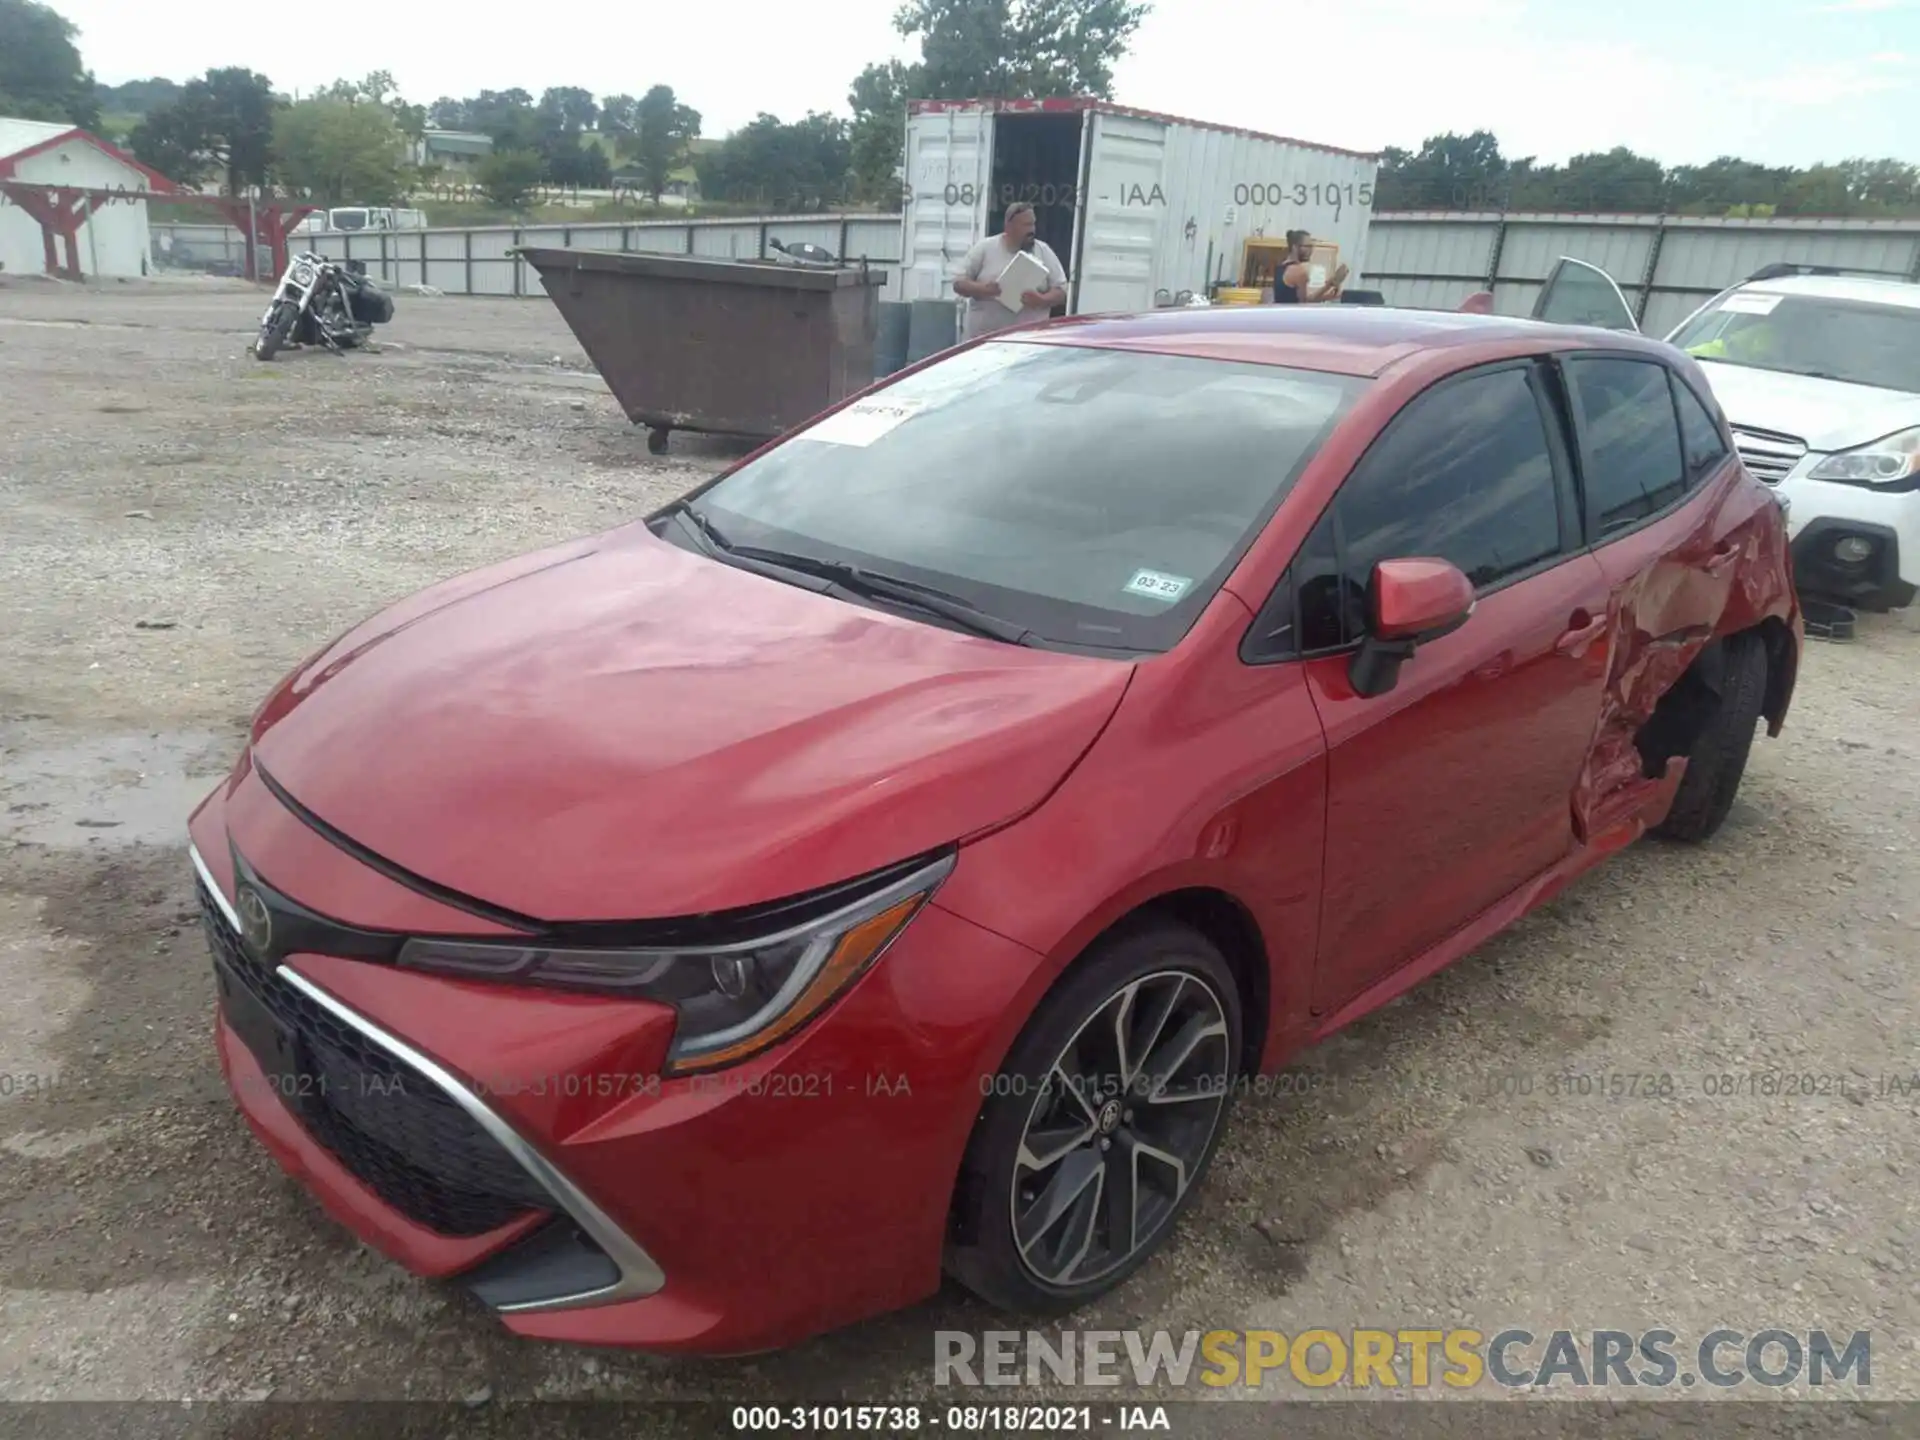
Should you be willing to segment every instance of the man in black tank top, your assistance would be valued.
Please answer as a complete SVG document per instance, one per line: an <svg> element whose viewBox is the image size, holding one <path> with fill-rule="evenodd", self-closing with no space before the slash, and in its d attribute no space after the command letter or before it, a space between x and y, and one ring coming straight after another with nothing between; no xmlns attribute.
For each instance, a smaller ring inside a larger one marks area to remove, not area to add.
<svg viewBox="0 0 1920 1440"><path fill-rule="evenodd" d="M1348 274L1345 265L1338 266L1325 285L1316 289L1311 287L1307 261L1311 253L1311 235L1305 229L1287 231L1288 248L1275 274L1273 300L1275 304L1321 303L1339 300L1340 284Z"/></svg>

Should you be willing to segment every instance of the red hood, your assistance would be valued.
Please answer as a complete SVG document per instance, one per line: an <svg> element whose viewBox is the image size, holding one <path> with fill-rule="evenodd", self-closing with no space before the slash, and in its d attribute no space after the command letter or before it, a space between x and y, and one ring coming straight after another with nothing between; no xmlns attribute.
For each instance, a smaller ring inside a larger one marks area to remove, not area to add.
<svg viewBox="0 0 1920 1440"><path fill-rule="evenodd" d="M474 898L545 920L653 919L759 903L837 882L1008 820L1041 801L1082 755L1114 710L1130 676L1130 665L1008 646L816 595L676 548L635 525L458 577L367 620L283 681L254 723L255 756L276 782L321 819L385 859Z"/></svg>

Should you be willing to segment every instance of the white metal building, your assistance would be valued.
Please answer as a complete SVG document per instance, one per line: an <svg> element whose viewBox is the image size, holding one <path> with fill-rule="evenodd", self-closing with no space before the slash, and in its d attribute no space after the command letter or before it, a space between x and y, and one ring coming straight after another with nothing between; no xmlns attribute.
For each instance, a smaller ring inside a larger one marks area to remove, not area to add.
<svg viewBox="0 0 1920 1440"><path fill-rule="evenodd" d="M131 193L172 190L172 183L102 139L76 127L0 117L0 180L89 190ZM74 267L87 276L136 277L147 272L150 250L148 214L145 200L80 201L76 195L67 202L85 215L74 233L70 255L66 240L56 237L54 268ZM0 193L0 263L8 274L43 273L49 269L48 237L40 221L17 200Z"/></svg>

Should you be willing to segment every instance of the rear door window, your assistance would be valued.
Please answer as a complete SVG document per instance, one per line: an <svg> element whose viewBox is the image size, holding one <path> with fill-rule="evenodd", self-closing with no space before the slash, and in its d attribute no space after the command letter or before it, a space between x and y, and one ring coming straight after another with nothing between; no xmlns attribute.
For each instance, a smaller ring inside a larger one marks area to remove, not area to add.
<svg viewBox="0 0 1920 1440"><path fill-rule="evenodd" d="M1683 496L1688 482L1680 431L1667 367L1654 361L1620 357L1574 356L1563 362L1580 421L1584 481L1591 537L1599 541L1663 510Z"/></svg>

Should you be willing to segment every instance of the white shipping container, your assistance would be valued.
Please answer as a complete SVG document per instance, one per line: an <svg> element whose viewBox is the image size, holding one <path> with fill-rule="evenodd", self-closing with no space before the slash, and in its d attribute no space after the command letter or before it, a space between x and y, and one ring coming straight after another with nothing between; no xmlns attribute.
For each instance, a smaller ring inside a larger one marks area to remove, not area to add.
<svg viewBox="0 0 1920 1440"><path fill-rule="evenodd" d="M916 101L909 104L904 167L909 194L902 219L903 299L953 298L952 274L972 243L998 230L1007 205L1023 199L1035 205L1038 236L1057 252L1069 276L1068 314L1148 310L1185 290L1204 296L1213 283L1238 284L1246 241L1301 229L1338 246L1352 283L1362 272L1380 156L1135 110L1093 99Z"/></svg>

